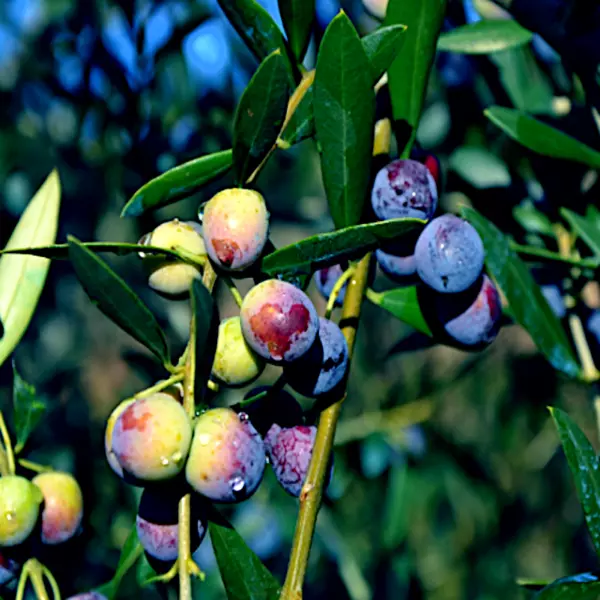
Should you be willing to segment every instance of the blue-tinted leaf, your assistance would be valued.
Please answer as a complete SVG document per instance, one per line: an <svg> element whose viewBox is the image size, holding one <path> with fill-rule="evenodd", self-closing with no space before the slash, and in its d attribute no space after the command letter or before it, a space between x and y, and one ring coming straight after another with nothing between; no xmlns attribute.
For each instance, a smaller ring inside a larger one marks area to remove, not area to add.
<svg viewBox="0 0 600 600"><path fill-rule="evenodd" d="M375 106L375 102L370 73L370 66L356 31L346 15L342 12L332 20L325 32L318 55L313 93L315 129L320 151L322 174L331 215L337 228L358 224L361 218L369 180Z"/></svg>
<svg viewBox="0 0 600 600"><path fill-rule="evenodd" d="M597 575L590 573L582 573L577 575L565 577L557 580L539 592L534 596L535 600L598 600L600 597L600 581Z"/></svg>
<svg viewBox="0 0 600 600"><path fill-rule="evenodd" d="M510 240L494 225L472 208L463 208L462 214L477 230L483 241L486 253L486 267L497 282L508 302L511 313L515 320L528 331L538 348L555 368L572 377L580 377L581 371L570 344L560 322L553 312L527 267L511 247Z"/></svg>
<svg viewBox="0 0 600 600"><path fill-rule="evenodd" d="M122 210L121 217L136 217L141 215L145 212L166 206L193 194L204 185L215 179L224 173L232 166L232 150L226 150L197 158L173 168L146 183L135 193Z"/></svg>
<svg viewBox="0 0 600 600"><path fill-rule="evenodd" d="M124 330L154 353L164 364L168 364L170 360L166 338L152 313L131 289L105 262L74 238L69 236L69 256L77 276L85 292L100 310Z"/></svg>
<svg viewBox="0 0 600 600"><path fill-rule="evenodd" d="M600 467L599 460L593 448L585 435L573 420L562 410L555 408L549 408L558 431L562 446L575 482L579 499L583 509L586 521L597 554L600 558Z"/></svg>
<svg viewBox="0 0 600 600"><path fill-rule="evenodd" d="M39 423L47 409L46 403L38 396L34 387L23 380L13 363L13 419L16 437L15 452L19 453L25 445L30 435Z"/></svg>

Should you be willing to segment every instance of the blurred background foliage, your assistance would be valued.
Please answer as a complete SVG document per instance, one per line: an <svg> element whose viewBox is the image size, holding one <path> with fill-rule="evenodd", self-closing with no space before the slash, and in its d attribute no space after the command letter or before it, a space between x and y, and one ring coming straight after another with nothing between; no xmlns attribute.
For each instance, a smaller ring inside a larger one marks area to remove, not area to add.
<svg viewBox="0 0 600 600"><path fill-rule="evenodd" d="M518 597L517 577L549 579L594 568L596 563L573 486L546 405L565 408L595 442L595 422L587 388L565 380L538 354L526 332L514 326L506 327L489 350L472 355L441 346L433 347L406 326L367 303L336 446L334 475L318 525L305 597L361 600L410 598L445 599ZM70 233L84 240L134 241L166 218L196 219L197 205L232 182L225 178L191 198L136 220L119 219L120 209L135 190L152 177L192 157L230 147L234 106L257 64L212 1L4 0L0 5L0 247L4 244L29 199L54 165L59 167L64 193L58 241ZM535 156L506 138L483 117L483 109L492 103L524 109L596 148L600 147L597 124L577 80L545 42L536 35L532 44L487 57L439 53L418 135L419 146L438 155L444 171L443 210L470 203L518 241L535 243L539 214L555 219L561 205L580 212L599 195L596 174L572 163ZM29 444L29 457L75 473L87 502L83 534L44 559L57 576L65 595L97 586L110 578L134 517L139 491L122 483L105 463L103 445L104 421L119 401L163 376L146 353L88 302L68 263L55 262L36 316L14 357L20 371L46 398L52 410ZM258 181L272 213L272 238L277 246L330 227L314 143L309 141L276 155ZM242 535L281 580L285 571L298 503L277 487L271 473L252 500L226 511ZM150 291L137 257L110 260L155 312L177 352L184 348L189 318L187 303L162 300ZM484 17L507 18L492 2L451 0L445 29ZM225 598L208 538L196 555L209 577L195 591L205 600ZM362 34L374 29L385 3L379 0L341 2ZM535 271L557 312L565 317L563 271ZM340 8L339 0L317 0L317 38ZM586 292L586 305L575 307L587 321L598 308L598 288L593 283ZM0 402L9 406L12 371L8 362L0 371ZM121 589L122 596L159 597L151 587L138 591L133 574ZM220 294L223 318L236 312L227 294ZM243 392L228 392L219 397L224 404L234 403ZM276 0L260 0L263 5L279 20ZM383 277L376 276L375 289L390 287ZM260 382L271 382L275 374L267 369ZM305 61L310 67L314 60L314 46ZM322 312L325 303L310 290ZM596 353L599 341L589 334Z"/></svg>

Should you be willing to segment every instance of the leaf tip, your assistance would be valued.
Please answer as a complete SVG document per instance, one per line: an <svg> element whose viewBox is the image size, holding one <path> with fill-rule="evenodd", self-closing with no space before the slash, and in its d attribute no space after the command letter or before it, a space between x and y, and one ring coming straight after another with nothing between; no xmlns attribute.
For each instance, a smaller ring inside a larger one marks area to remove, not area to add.
<svg viewBox="0 0 600 600"><path fill-rule="evenodd" d="M132 217L137 217L142 215L143 211L143 196L136 194L129 200L123 208L120 215L121 218Z"/></svg>

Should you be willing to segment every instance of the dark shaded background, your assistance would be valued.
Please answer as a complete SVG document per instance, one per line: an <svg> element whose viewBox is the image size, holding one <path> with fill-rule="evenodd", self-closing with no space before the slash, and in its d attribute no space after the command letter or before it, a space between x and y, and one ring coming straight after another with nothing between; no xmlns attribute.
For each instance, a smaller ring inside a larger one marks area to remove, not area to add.
<svg viewBox="0 0 600 600"><path fill-rule="evenodd" d="M558 376L538 353L524 330L507 326L489 351L472 355L441 346L434 347L387 314L366 303L336 450L334 476L317 530L305 598L398 599L517 598L516 577L551 579L597 566L572 484L546 405L565 408L596 442L589 390ZM51 169L58 165L63 188L59 242L71 233L84 240L134 241L168 218L194 219L198 204L231 182L225 178L187 200L134 221L119 219L120 209L135 190L158 173L197 155L231 147L231 120L239 96L257 65L213 2L77 2L73 0L5 0L0 3L0 247L5 244L23 208ZM82 485L87 505L83 535L45 557L67 595L97 586L111 577L135 513L139 490L123 485L103 459L104 420L120 400L164 376L150 356L91 305L81 290L68 263L54 263L37 313L14 357L19 370L47 399L52 410L29 444L28 457L74 473ZM514 207L532 205L555 217L560 205L580 210L598 194L595 179L579 166L533 156L504 138L482 115L491 103L523 108L598 148L598 128L570 72L539 37L533 45L488 57L438 56L418 137L421 148L437 152L444 169L443 210L469 202L521 242L534 239L513 218ZM315 147L310 141L275 156L259 180L273 217L273 240L278 246L330 227ZM283 579L298 504L277 487L270 471L258 493L248 502L226 512L255 551ZM166 302L151 292L137 257L110 261L156 313L177 353L184 348L189 316L186 302ZM196 555L209 577L196 589L199 599L225 598L208 539ZM342 3L363 34L378 26L359 1ZM474 18L474 3L451 1L446 26L450 27ZM336 0L318 0L317 37L340 7ZM8 408L12 378L10 363L0 368L0 402ZM560 300L563 273L545 270L537 274ZM125 581L121 596L158 597L152 588L139 592L133 575ZM221 293L222 317L236 313L228 295ZM474 2L485 16L498 17L498 10L489 3ZM244 391L222 394L218 401L230 405ZM587 308L576 307L586 317L597 307L597 292ZM277 373L269 368L260 381L272 381ZM260 2L277 16L275 0ZM380 275L375 289L391 285ZM312 46L306 64L315 60ZM321 312L325 302L314 296Z"/></svg>

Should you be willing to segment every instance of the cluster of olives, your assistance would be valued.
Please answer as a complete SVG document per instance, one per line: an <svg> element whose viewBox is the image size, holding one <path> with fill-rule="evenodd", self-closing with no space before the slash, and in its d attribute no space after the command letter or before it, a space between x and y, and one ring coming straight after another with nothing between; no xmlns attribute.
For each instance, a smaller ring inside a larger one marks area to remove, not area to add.
<svg viewBox="0 0 600 600"><path fill-rule="evenodd" d="M377 173L371 195L371 203L374 214L380 220L411 217L425 221L426 225L412 236L389 242L385 247L376 251L377 262L382 271L398 285L419 285L419 296L421 308L431 329L440 339L467 348L479 348L492 342L498 334L502 312L499 293L491 279L483 272L485 255L483 243L475 228L466 221L452 214L446 214L433 218L437 208L439 171L438 163L429 154L423 163L412 159L393 160ZM317 272L316 282L322 293L328 294L343 271L340 265Z"/></svg>
<svg viewBox="0 0 600 600"><path fill-rule="evenodd" d="M144 487L137 516L138 536L149 558L167 563L178 558L178 501L186 492L193 491L193 545L199 545L206 531L206 502L233 503L247 499L258 489L268 460L280 484L290 495L299 496L306 476L317 429L305 421L302 409L290 393L274 388L251 390L244 401L247 412L230 408L211 408L191 418L184 409L182 387L176 385L122 402L109 417L105 438L106 457L113 470L127 482ZM340 328L333 321L318 316L315 306L304 291L282 280L270 279L256 284L242 299L239 315L222 320L219 326L211 379L220 386L240 388L257 379L268 362L282 367L285 382L300 394L315 398L337 393L348 368L348 346ZM164 296L179 297L187 293L193 280L202 276L202 259L211 261L217 273L252 275L251 267L259 259L268 239L269 215L262 195L249 189L230 189L216 194L203 208L202 225L174 220L160 225L141 240L144 244L194 255L196 264L144 255L149 271L149 285Z"/></svg>
<svg viewBox="0 0 600 600"><path fill-rule="evenodd" d="M57 471L48 471L36 475L31 481L21 475L7 475L0 478L0 547L7 548L20 546L27 541L34 543L39 542L45 545L54 545L69 541L80 529L83 513L83 499L80 486L71 474ZM20 565L7 557L10 550L5 550L0 556L0 585L15 577Z"/></svg>

